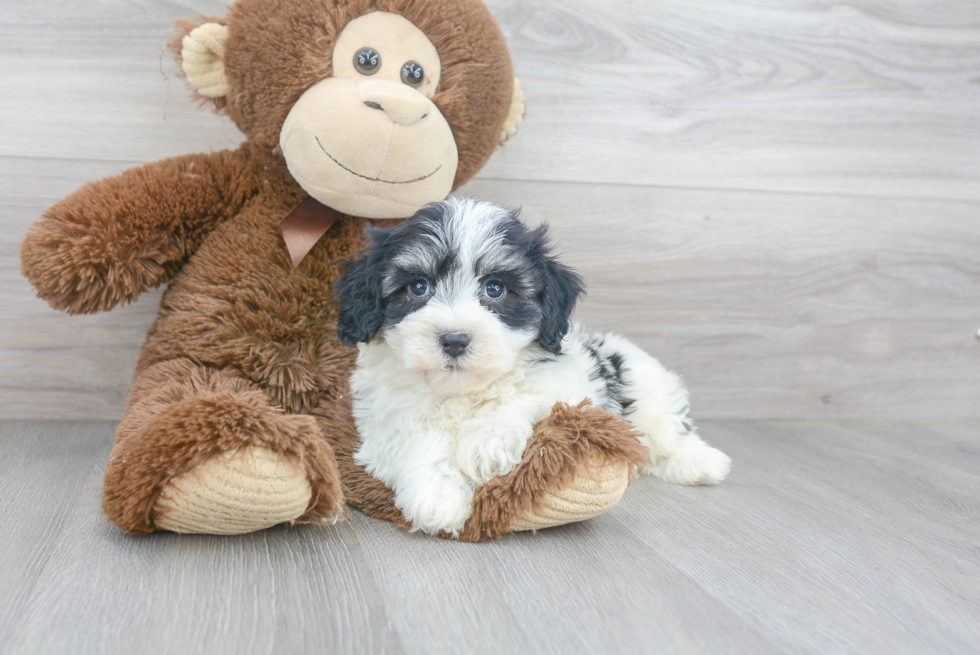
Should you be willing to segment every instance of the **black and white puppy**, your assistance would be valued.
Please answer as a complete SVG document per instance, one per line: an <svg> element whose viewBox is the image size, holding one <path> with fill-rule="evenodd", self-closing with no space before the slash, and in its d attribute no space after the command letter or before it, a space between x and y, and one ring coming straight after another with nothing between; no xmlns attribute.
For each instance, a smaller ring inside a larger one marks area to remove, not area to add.
<svg viewBox="0 0 980 655"><path fill-rule="evenodd" d="M390 230L370 230L371 245L363 257L351 263L336 289L340 304L339 335L343 344L360 347L356 370L351 378L354 417L362 440L354 459L395 492L395 504L417 531L459 534L470 515L474 490L491 477L507 474L520 462L534 426L560 400L574 405L587 398L637 427L650 454L643 472L681 484L716 484L726 477L731 461L724 453L705 444L696 434L689 417L688 394L678 377L622 336L591 334L569 320L583 287L580 277L551 256L545 226L528 231L516 214L489 203L452 199L425 207L412 218Z"/></svg>

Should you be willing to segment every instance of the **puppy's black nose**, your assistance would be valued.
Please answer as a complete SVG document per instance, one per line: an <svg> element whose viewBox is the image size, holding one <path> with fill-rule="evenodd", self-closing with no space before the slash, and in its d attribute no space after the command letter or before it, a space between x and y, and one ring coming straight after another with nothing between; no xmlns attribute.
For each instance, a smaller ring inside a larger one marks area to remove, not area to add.
<svg viewBox="0 0 980 655"><path fill-rule="evenodd" d="M465 353L466 348L470 342L470 335L457 333L446 333L440 336L439 342L445 352L450 356L454 358L458 357Z"/></svg>

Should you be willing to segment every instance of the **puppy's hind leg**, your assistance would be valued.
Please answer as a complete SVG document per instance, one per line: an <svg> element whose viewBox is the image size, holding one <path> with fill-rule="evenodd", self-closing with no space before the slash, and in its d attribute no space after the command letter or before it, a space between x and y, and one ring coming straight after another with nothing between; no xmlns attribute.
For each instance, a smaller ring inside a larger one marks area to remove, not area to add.
<svg viewBox="0 0 980 655"><path fill-rule="evenodd" d="M675 483L691 485L719 484L727 475L731 467L731 459L721 451L708 445L698 436L689 414L688 393L679 377L637 346L617 335L607 335L598 349L618 372L619 389L612 390L621 397L624 418L634 425L642 434L641 440L649 451L647 463L642 472Z"/></svg>

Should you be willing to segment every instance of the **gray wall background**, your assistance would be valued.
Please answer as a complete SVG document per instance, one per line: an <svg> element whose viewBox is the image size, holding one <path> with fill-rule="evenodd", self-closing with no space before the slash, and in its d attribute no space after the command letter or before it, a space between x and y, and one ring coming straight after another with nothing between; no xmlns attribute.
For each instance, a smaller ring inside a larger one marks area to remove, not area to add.
<svg viewBox="0 0 980 655"><path fill-rule="evenodd" d="M591 292L576 316L594 327L625 333L687 378L697 418L834 418L917 419L980 418L980 26L980 3L970 0L890 2L764 1L492 0L489 4L507 35L529 111L521 131L461 193L523 207L531 221L549 220L566 259L587 278ZM3 8L0 29L0 418L119 419L139 348L156 311L161 291L104 315L73 317L48 309L19 274L19 242L43 209L91 180L172 155L233 147L243 138L227 119L196 109L163 48L175 19L225 12L223 3L210 0L44 0Z"/></svg>

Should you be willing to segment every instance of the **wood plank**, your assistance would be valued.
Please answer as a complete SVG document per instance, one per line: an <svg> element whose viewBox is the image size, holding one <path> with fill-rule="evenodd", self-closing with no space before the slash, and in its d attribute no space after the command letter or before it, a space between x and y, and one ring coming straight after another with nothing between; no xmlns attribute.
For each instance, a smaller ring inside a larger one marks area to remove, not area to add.
<svg viewBox="0 0 980 655"><path fill-rule="evenodd" d="M643 478L609 516L651 547L788 652L973 652L980 640L977 618L980 613L980 568L975 555L980 532L969 520L979 509L976 492L980 479L980 459L965 462L972 472L965 475L929 459L916 457L886 441L894 423L880 425L873 433L825 423L783 422L774 424L706 422L700 432L734 458L732 476L717 489L683 488ZM973 441L980 439L980 431L974 423ZM920 436L919 445L930 443Z"/></svg>
<svg viewBox="0 0 980 655"><path fill-rule="evenodd" d="M772 651L772 645L654 555L638 552L614 533L578 526L491 544L465 545L400 532L392 526L356 513L336 527L281 528L234 538L156 535L146 538L126 537L99 521L101 514L94 494L86 494L70 505L63 536L51 536L44 544L43 567L15 621L8 624L10 652L90 652L110 645L111 650L153 652L156 643L184 652L402 652L525 652L558 653L584 648L641 653L650 647L707 651L729 642L735 652ZM76 424L27 424L50 433L40 442L52 460L78 463L60 448ZM88 469L84 486L97 486L107 449L90 441L83 468ZM712 623L714 630L704 634L687 630L690 623ZM55 482L51 474L33 479L36 487ZM594 567L597 549L609 556L605 565ZM110 424L89 424L109 432ZM23 424L12 424L10 432L21 430Z"/></svg>
<svg viewBox="0 0 980 655"><path fill-rule="evenodd" d="M357 652L565 653L570 652L895 652L972 653L980 639L980 563L976 558L980 478L980 423L814 422L705 421L701 434L734 457L733 475L717 488L686 488L642 476L611 512L587 522L472 546L408 534L357 513L339 525L282 528L231 538L167 535L132 538L103 523L97 495L113 423L0 422L0 515L7 529L0 557L0 634L3 652L205 652L214 653Z"/></svg>
<svg viewBox="0 0 980 655"><path fill-rule="evenodd" d="M980 224L975 203L593 185L479 180L461 192L523 208L529 222L549 221L564 258L584 275L591 289L576 317L593 328L624 333L684 376L691 388L695 418L794 418L963 419L980 417L980 305ZM0 254L0 300L7 309L0 319L0 362L10 374L0 385L0 412L9 417L119 418L143 335L154 319L160 292L151 293L134 305L99 316L71 317L52 311L35 298L19 274L15 243ZM23 193L8 210L23 231L48 199L25 183ZM59 164L66 186L84 175L84 163Z"/></svg>
<svg viewBox="0 0 980 655"><path fill-rule="evenodd" d="M95 498L100 492L100 485L92 486L93 473L101 472L103 461L94 462L92 456L112 440L112 426L96 423L12 423L0 420L0 523L5 527L0 558L0 648L9 643L12 629L20 623L26 603L48 564L52 550L69 523L71 512L80 498Z"/></svg>
<svg viewBox="0 0 980 655"><path fill-rule="evenodd" d="M911 197L979 199L980 187L980 95L977 90L980 61L980 5L974 2L832 2L813 0L785 3L762 0L734 3L717 0L667 0L655 2L610 2L551 0L529 3L512 1L493 5L509 39L517 72L527 90L528 116L520 134L486 169L486 176L520 180L578 181Z"/></svg>
<svg viewBox="0 0 980 655"><path fill-rule="evenodd" d="M976 71L980 62L980 4L962 1L890 3L865 0L845 6L810 0L788 5L761 1L735 6L713 0L655 3L497 0L490 3L509 40L530 103L527 124L464 192L527 207L530 217L550 219L569 259L587 276L593 291L578 316L597 328L621 330L685 375L694 391L695 410L701 417L977 418L980 414L980 354L978 297L980 116ZM1 416L118 419L140 343L156 312L160 292L104 316L70 318L45 309L19 274L18 248L25 232L43 209L88 181L161 157L234 145L241 137L226 119L195 108L161 48L176 18L225 11L215 0L89 2L56 0L13 8L0 19L0 280Z"/></svg>
<svg viewBox="0 0 980 655"><path fill-rule="evenodd" d="M583 0L496 0L489 3L503 27L527 95L529 113L521 134L487 166L485 177L525 180L579 181L980 200L980 96L977 91L980 62L980 8L968 0L892 3L863 0L845 5L809 0L792 4L761 2L734 5L718 0L667 0L655 3ZM241 139L229 122L195 109L168 56L160 57L173 20L201 13L223 14L223 3L214 1L83 3L76 0L53 0L41 6L21 5L0 18L0 156L146 161L228 145Z"/></svg>
<svg viewBox="0 0 980 655"><path fill-rule="evenodd" d="M293 530L283 527L240 537L181 536L161 533L143 538L126 537L103 519L98 497L107 449L102 438L82 441L88 452L74 454L64 446L76 434L77 424L46 424L31 429L48 431L40 446L46 457L86 472L75 502L63 505L63 529L38 543L21 538L0 552L3 571L29 556L39 561L27 598L19 598L16 621L2 623L4 652L202 652L215 653L370 652L399 653L403 651L380 602L380 586L369 574L359 547L338 528L311 526ZM21 495L4 495L3 510L42 512L34 518L43 526L49 509ZM62 483L54 470L47 470L27 485L36 495ZM27 516L17 527L27 535L34 530ZM112 424L93 424L111 436ZM6 429L23 430L23 423Z"/></svg>
<svg viewBox="0 0 980 655"><path fill-rule="evenodd" d="M585 276L590 292L575 317L594 328L624 333L684 376L691 388L695 417L785 418L858 417L885 419L977 418L980 411L980 305L980 222L976 203L925 201L599 185L542 184L477 180L461 192L522 208L530 222L548 221L565 259Z"/></svg>
<svg viewBox="0 0 980 655"><path fill-rule="evenodd" d="M231 147L243 139L230 120L198 108L189 97L186 82L177 78L172 56L163 50L177 19L192 19L199 14L224 15L227 3L210 0L160 0L95 3L72 0L54 0L41 5L30 3L13 8L0 19L0 92L5 100L0 107L0 154L23 159L90 159L142 163L180 154Z"/></svg>
<svg viewBox="0 0 980 655"><path fill-rule="evenodd" d="M420 653L439 652L493 653L502 648L508 652L560 653L581 652L647 653L652 652L779 652L772 641L745 625L732 610L706 594L652 549L648 548L607 517L598 517L591 522L509 537L500 542L465 546L404 533L376 521L352 523L375 577L393 582L383 598L399 634ZM441 620L433 624L431 611L438 606ZM706 630L694 630L691 626L711 626Z"/></svg>

